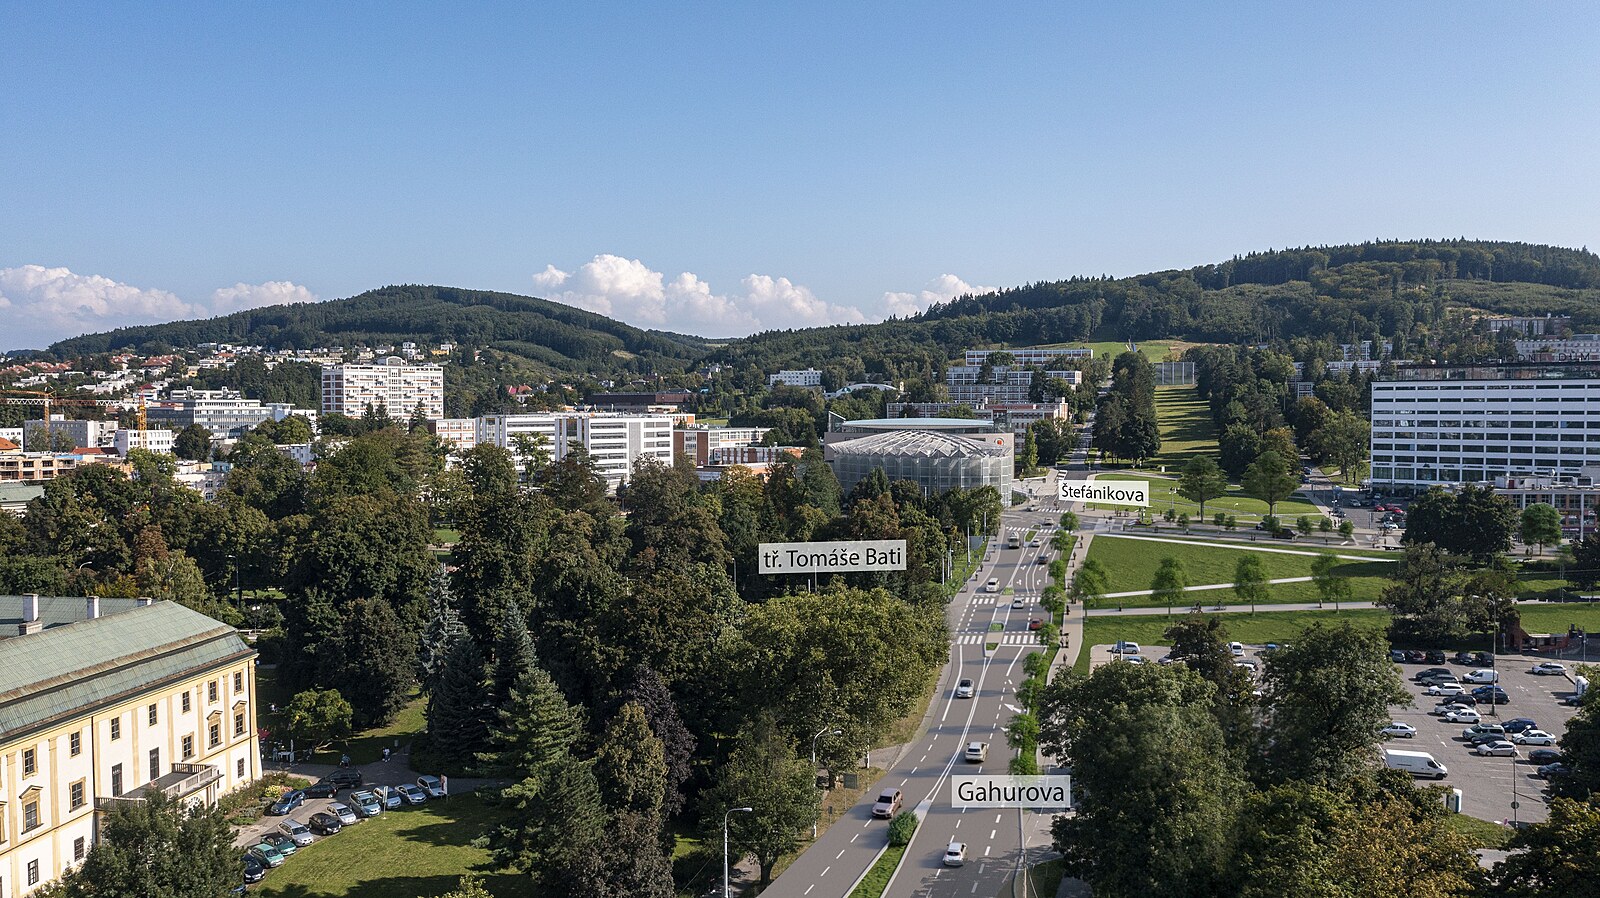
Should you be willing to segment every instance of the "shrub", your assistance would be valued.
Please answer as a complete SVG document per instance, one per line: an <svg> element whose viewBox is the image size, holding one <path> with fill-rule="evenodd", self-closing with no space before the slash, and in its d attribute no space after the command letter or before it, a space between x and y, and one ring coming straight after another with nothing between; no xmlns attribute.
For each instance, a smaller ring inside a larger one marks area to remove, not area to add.
<svg viewBox="0 0 1600 898"><path fill-rule="evenodd" d="M888 843L892 846L904 846L909 844L918 826L918 820L914 813L907 811L902 811L891 820L888 829Z"/></svg>

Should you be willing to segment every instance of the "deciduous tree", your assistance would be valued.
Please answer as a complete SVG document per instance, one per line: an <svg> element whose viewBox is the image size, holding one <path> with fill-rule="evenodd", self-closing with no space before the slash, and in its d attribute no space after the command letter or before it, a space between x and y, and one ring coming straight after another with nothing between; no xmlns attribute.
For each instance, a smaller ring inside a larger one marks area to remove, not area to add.
<svg viewBox="0 0 1600 898"><path fill-rule="evenodd" d="M1197 455L1186 464L1178 485L1178 494L1187 500L1198 503L1199 509L1199 516L1203 519L1205 515L1205 506L1208 501L1225 495L1228 487L1226 476L1209 455Z"/></svg>

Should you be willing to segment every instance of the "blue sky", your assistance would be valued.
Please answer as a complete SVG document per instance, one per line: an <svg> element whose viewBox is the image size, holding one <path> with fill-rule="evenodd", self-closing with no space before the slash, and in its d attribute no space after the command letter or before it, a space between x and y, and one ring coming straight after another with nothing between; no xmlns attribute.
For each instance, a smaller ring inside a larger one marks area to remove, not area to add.
<svg viewBox="0 0 1600 898"><path fill-rule="evenodd" d="M877 320L960 290L1087 274L1128 274L1213 261L1257 249L1384 237L1463 236L1596 246L1600 222L1599 6L1589 3L680 4L42 4L0 0L0 347L39 345L77 332L296 299L336 299L389 283L437 283L551 296L646 325L717 336L828 321Z"/></svg>

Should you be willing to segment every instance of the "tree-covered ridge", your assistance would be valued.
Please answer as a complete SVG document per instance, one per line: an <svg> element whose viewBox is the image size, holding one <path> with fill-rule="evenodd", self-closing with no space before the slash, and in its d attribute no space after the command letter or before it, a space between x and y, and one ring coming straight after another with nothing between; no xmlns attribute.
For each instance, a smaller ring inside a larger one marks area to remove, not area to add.
<svg viewBox="0 0 1600 898"><path fill-rule="evenodd" d="M342 300L281 305L247 310L217 318L127 328L64 340L50 347L52 353L65 357L154 345L188 348L204 342L228 342L282 349L398 343L405 341L497 346L526 356L557 371L599 372L660 367L676 369L705 348L694 338L645 331L594 313L545 300L513 294L433 286L405 285L385 287Z"/></svg>

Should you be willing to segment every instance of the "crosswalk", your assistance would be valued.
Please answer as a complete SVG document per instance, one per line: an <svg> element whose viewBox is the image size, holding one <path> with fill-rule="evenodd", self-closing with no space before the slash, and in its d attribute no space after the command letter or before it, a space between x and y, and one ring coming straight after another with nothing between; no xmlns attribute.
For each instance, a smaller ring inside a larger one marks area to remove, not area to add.
<svg viewBox="0 0 1600 898"><path fill-rule="evenodd" d="M962 645L976 645L993 642L1003 645L1034 645L1038 643L1037 635L1030 632L1002 632L1000 633L976 633L960 634L956 636L955 643Z"/></svg>

